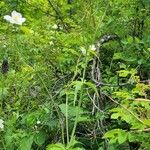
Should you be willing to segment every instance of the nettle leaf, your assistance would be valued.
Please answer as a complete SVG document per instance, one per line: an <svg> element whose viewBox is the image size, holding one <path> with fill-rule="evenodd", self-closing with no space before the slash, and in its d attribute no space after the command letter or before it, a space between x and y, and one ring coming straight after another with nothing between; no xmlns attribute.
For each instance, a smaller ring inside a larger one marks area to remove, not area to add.
<svg viewBox="0 0 150 150"><path fill-rule="evenodd" d="M15 145L13 141L14 141L13 133L13 129L12 129L9 127L6 131L5 129L5 133L4 138L6 142L5 142L7 149L8 150L14 150Z"/></svg>
<svg viewBox="0 0 150 150"><path fill-rule="evenodd" d="M83 110L83 109L76 106L67 106L68 108L68 113L69 117L75 117L77 113L77 111L80 115L85 113L87 112ZM60 104L59 107L61 111L65 116L66 114L66 104Z"/></svg>
<svg viewBox="0 0 150 150"><path fill-rule="evenodd" d="M91 118L87 115L87 111L82 109L83 108L79 108L78 106L67 106L68 110L68 114L69 118L73 119L73 116L74 118L77 114L78 113L79 114L78 121L79 122L84 122L91 121ZM66 104L60 104L59 107L61 111L64 115L65 117L66 115Z"/></svg>
<svg viewBox="0 0 150 150"><path fill-rule="evenodd" d="M35 133L34 137L34 141L37 145L42 146L40 145L44 144L44 142L45 142L47 138L47 134L43 131L39 131L38 133Z"/></svg>
<svg viewBox="0 0 150 150"><path fill-rule="evenodd" d="M30 136L27 136L21 139L20 143L19 148L18 150L31 150L31 148L33 141L34 136L32 135L28 135Z"/></svg>
<svg viewBox="0 0 150 150"><path fill-rule="evenodd" d="M118 137L118 143L120 144L124 143L127 139L128 133L122 130L123 131L119 132Z"/></svg>
<svg viewBox="0 0 150 150"><path fill-rule="evenodd" d="M121 129L115 129L111 130L105 133L106 134L102 137L105 138L109 138L110 140L110 144L116 143L118 140L119 145L120 144L124 143L127 139L128 133L125 131Z"/></svg>
<svg viewBox="0 0 150 150"><path fill-rule="evenodd" d="M56 143L58 144L49 144L46 149L47 150L66 150L64 145L60 143Z"/></svg>
<svg viewBox="0 0 150 150"><path fill-rule="evenodd" d="M111 110L110 111L110 112L114 112L111 116L112 119L118 119L119 116L120 118L120 119L127 122L127 123L131 123L135 122L135 118L126 110L123 108L115 108Z"/></svg>

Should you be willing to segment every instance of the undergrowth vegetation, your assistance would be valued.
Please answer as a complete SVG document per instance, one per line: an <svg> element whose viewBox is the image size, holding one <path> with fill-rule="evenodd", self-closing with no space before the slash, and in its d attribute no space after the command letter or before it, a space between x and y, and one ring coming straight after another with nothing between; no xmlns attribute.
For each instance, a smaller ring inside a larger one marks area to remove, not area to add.
<svg viewBox="0 0 150 150"><path fill-rule="evenodd" d="M149 150L150 144L150 43L150 0L88 0L86 1L78 0L0 0L0 63L1 67L0 82L0 150L121 150Z"/></svg>

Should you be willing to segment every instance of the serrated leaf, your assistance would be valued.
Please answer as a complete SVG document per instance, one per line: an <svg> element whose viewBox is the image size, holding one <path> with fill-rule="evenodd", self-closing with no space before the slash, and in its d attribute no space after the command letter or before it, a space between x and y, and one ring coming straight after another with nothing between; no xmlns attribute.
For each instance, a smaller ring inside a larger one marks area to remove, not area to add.
<svg viewBox="0 0 150 150"><path fill-rule="evenodd" d="M79 115L86 113L87 112L83 110L83 109L76 106L67 106L68 108L68 113L69 117L75 117L77 113L78 110ZM60 104L59 107L61 111L65 116L66 114L66 104Z"/></svg>
<svg viewBox="0 0 150 150"><path fill-rule="evenodd" d="M118 134L118 143L120 144L124 143L127 139L128 134L124 131L123 130L119 132L121 133Z"/></svg>
<svg viewBox="0 0 150 150"><path fill-rule="evenodd" d="M18 150L31 150L31 148L33 141L33 137L35 136L32 135L28 135L30 136L27 136L21 139L20 143L19 148Z"/></svg>

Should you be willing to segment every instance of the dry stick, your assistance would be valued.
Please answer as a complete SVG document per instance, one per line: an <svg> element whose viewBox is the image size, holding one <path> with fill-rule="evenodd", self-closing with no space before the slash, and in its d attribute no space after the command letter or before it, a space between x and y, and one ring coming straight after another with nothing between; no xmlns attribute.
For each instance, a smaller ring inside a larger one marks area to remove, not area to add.
<svg viewBox="0 0 150 150"><path fill-rule="evenodd" d="M101 78L100 64L101 62L98 56L96 56L95 58L94 56L92 67L91 73L91 77L94 82L101 82L102 79ZM98 127L103 135L104 135L105 131L103 120L98 121L100 120L97 121ZM104 141L104 149L107 150L108 148L108 141L106 138ZM98 99L99 98L100 98L101 93L99 94L100 93L96 93L97 95L97 97L94 97ZM95 104L94 99L91 99L93 103L94 104ZM103 103L104 102L100 101L101 105L103 105ZM98 52L98 48L97 46L97 50ZM98 107L100 107L99 105ZM98 110L100 110L99 108ZM101 111L102 113L102 110Z"/></svg>
<svg viewBox="0 0 150 150"><path fill-rule="evenodd" d="M96 83L97 87L102 86L116 87L122 86L133 85L137 84L138 82L137 82L129 83L125 83L115 84L111 84L100 82L96 82L98 81L92 80ZM146 80L140 81L139 82L140 83L146 83L150 84L150 79Z"/></svg>
<svg viewBox="0 0 150 150"><path fill-rule="evenodd" d="M137 98L135 99L130 99L128 100L137 101L146 102L150 102L150 100L149 99Z"/></svg>
<svg viewBox="0 0 150 150"><path fill-rule="evenodd" d="M99 109L98 106L96 106L95 102L91 96L90 95L87 89L87 93L95 108L101 112L103 112L103 110Z"/></svg>
<svg viewBox="0 0 150 150"><path fill-rule="evenodd" d="M126 110L132 115L140 122L143 124L145 123L139 118L131 111L127 108L121 104L119 103L109 96L103 93L104 95L110 99L110 100L119 105Z"/></svg>
<svg viewBox="0 0 150 150"><path fill-rule="evenodd" d="M145 132L150 131L150 128L147 128L143 130L137 130L137 132Z"/></svg>

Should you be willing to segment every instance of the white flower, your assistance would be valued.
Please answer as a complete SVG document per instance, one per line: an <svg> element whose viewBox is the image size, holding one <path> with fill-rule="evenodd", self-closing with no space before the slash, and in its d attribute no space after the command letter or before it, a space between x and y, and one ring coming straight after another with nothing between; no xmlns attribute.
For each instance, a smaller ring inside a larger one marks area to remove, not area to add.
<svg viewBox="0 0 150 150"><path fill-rule="evenodd" d="M49 43L50 45L54 45L53 41L50 41Z"/></svg>
<svg viewBox="0 0 150 150"><path fill-rule="evenodd" d="M87 51L86 50L84 47L81 47L80 49L83 55L85 55Z"/></svg>
<svg viewBox="0 0 150 150"><path fill-rule="evenodd" d="M93 44L94 45L90 45L89 48L90 50L95 51L96 50L96 46Z"/></svg>
<svg viewBox="0 0 150 150"><path fill-rule="evenodd" d="M18 12L14 10L13 12L12 10L11 16L7 15L4 16L4 19L13 24L22 25L22 22L23 24L26 20L26 18L23 18L20 12L19 14Z"/></svg>
<svg viewBox="0 0 150 150"><path fill-rule="evenodd" d="M52 27L52 29L58 29L57 23L56 25L55 23Z"/></svg>
<svg viewBox="0 0 150 150"><path fill-rule="evenodd" d="M5 122L1 119L0 120L0 129L3 129L4 127L3 123Z"/></svg>
<svg viewBox="0 0 150 150"><path fill-rule="evenodd" d="M38 119L37 124L41 124L41 123Z"/></svg>

